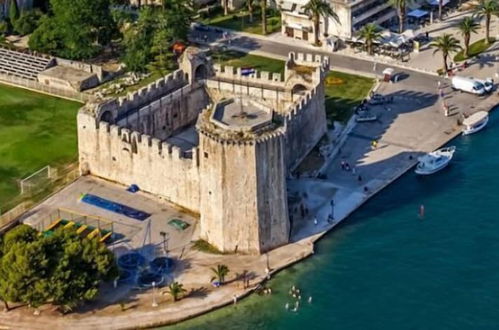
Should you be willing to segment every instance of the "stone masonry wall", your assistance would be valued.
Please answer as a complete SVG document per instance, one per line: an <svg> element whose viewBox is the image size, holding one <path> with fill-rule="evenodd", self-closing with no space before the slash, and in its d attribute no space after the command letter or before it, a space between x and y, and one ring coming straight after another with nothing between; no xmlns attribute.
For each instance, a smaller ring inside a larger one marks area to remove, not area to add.
<svg viewBox="0 0 499 330"><path fill-rule="evenodd" d="M283 150L284 136L279 134L261 141L241 143L221 140L205 132L200 132L200 171L201 183L200 234L202 238L215 245L222 251L257 254L284 244L288 242L289 226L287 211L287 198L285 183L285 171Z"/></svg>
<svg viewBox="0 0 499 330"><path fill-rule="evenodd" d="M200 197L199 192L199 173L198 152L197 148L192 149L192 158L186 158L181 149L163 142L156 138L103 122L96 124L95 118L91 115L80 111L78 115L78 140L80 169L82 173L90 174L127 185L136 184L143 190L157 195L194 212L199 212Z"/></svg>
<svg viewBox="0 0 499 330"><path fill-rule="evenodd" d="M117 124L124 127L152 136L161 140L165 140L173 133L179 129L195 122L201 110L207 106L209 102L209 97L204 88L199 85L187 85L141 108L137 111L120 120Z"/></svg>
<svg viewBox="0 0 499 330"><path fill-rule="evenodd" d="M188 84L185 74L182 70L178 70L160 79L159 79L145 87L144 87L137 91L130 93L125 97L120 98L107 101L100 105L96 116L98 121L100 121L102 116L109 113L113 123L118 121L128 116L132 112L157 100L164 96L177 90Z"/></svg>

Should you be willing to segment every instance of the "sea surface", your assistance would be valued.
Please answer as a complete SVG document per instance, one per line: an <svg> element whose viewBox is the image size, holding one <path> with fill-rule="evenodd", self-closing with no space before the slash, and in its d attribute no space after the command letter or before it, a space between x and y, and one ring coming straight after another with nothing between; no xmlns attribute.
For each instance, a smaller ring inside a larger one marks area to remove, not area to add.
<svg viewBox="0 0 499 330"><path fill-rule="evenodd" d="M175 326L161 329L307 329L340 329L344 330L393 329L499 329L499 113L492 115L488 127L475 135L457 138L449 144L458 147L451 167L430 177L417 177L411 171L369 201L319 242L314 256L279 273L268 283L274 291L270 296L251 295L234 306L230 306ZM285 309L285 303L295 304L288 292L293 284L301 290L302 298L299 309L295 313ZM424 219L418 218L420 205L426 206ZM310 295L313 302L307 302Z"/></svg>

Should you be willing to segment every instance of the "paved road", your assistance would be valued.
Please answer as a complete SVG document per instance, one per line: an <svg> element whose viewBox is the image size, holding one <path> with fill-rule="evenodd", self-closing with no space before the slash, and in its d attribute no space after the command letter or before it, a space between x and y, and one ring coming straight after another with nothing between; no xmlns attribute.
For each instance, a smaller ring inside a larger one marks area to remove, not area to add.
<svg viewBox="0 0 499 330"><path fill-rule="evenodd" d="M233 36L230 41L223 39L223 32L209 31L195 31L190 36L202 43L213 43L217 42L224 45L229 48L234 47L248 50L249 51L258 51L281 56L287 57L290 52L312 53L330 57L331 69L345 69L371 75L375 73L379 76L386 67L394 67L388 64L376 63L376 72L373 71L374 65L374 61L337 54L320 50L312 50L309 48L299 46L295 44L286 44L269 40L261 39L263 38L237 35ZM395 71L408 73L412 79L417 79L420 83L436 85L436 81L441 79L437 77L409 69L398 69Z"/></svg>

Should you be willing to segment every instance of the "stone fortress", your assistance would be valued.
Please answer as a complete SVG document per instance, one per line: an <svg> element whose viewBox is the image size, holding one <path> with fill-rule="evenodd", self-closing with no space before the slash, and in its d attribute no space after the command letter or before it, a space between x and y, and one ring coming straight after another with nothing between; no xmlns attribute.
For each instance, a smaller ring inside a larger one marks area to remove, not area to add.
<svg viewBox="0 0 499 330"><path fill-rule="evenodd" d="M320 56L290 53L286 62L283 74L256 72L246 75L232 67L213 64L210 58L195 48L188 48L180 60L180 69L125 98L102 100L85 105L78 113L79 162L81 172L124 184L136 184L143 190L199 215L200 219L200 237L225 252L260 254L289 242L291 224L288 213L287 178L326 133L327 128L324 97L324 77L329 68L328 59Z"/></svg>

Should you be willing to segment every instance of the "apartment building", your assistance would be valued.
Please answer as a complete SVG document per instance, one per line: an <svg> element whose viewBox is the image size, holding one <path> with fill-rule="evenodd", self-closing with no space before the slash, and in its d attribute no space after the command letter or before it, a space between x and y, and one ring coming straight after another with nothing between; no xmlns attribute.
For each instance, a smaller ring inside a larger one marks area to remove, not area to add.
<svg viewBox="0 0 499 330"><path fill-rule="evenodd" d="M343 39L349 39L364 25L370 23L382 24L396 18L396 12L387 0L325 0L331 2L331 6L339 18L339 23L329 16L327 19L321 18L320 27L320 35L322 40L327 36L336 36ZM282 33L287 36L313 43L314 27L311 17L305 14L303 7L309 0L285 0L280 6L282 14Z"/></svg>

